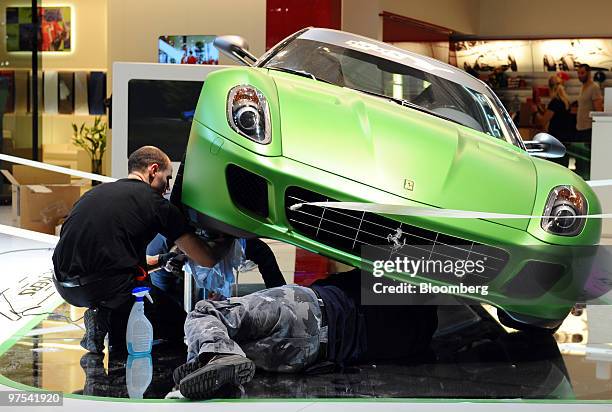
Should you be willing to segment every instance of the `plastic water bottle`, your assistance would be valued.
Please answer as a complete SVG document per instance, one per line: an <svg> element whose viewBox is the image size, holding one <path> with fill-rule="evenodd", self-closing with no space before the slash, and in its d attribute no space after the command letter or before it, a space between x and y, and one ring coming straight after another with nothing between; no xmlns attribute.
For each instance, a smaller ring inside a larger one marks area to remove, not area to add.
<svg viewBox="0 0 612 412"><path fill-rule="evenodd" d="M135 399L143 399L144 393L150 384L152 380L153 367L152 366L152 359L150 354L137 356L129 355L127 359L126 370L126 383L129 397Z"/></svg>
<svg viewBox="0 0 612 412"><path fill-rule="evenodd" d="M151 352L153 337L153 329L152 325L146 317L144 311L144 297L146 296L151 303L154 303L149 294L150 289L146 287L133 288L132 294L137 298L131 310L128 321L126 333L126 343L129 354L134 355L138 355L147 354Z"/></svg>

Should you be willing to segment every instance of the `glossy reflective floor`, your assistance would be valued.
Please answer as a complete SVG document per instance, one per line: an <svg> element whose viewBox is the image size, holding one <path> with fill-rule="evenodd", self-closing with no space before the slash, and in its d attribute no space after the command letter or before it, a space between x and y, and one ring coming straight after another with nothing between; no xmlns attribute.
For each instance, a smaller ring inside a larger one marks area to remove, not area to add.
<svg viewBox="0 0 612 412"><path fill-rule="evenodd" d="M257 373L253 381L241 388L227 388L223 398L357 398L362 397L504 399L612 400L612 314L609 307L591 307L578 316L570 315L554 336L534 336L505 329L492 317L493 308L459 305L439 307L439 326L429 354L417 362L363 365L339 373L320 375L296 375ZM62 303L49 317L22 334L17 341L0 356L0 374L14 382L48 390L116 398L163 398L173 391L172 371L185 360L185 346L181 343L175 347L155 345L151 358L128 358L126 354L98 356L86 353L79 345L82 334L82 310ZM34 242L5 236L0 242L4 280L12 277L20 280L22 273L42 271L38 254L43 253ZM275 242L272 247L287 281L305 280L297 261L313 265L300 251L288 245ZM261 276L256 271L239 275L241 284L261 282ZM17 308L14 301L10 309L25 319L41 310L30 311L25 307ZM343 271L342 267L332 267L333 271Z"/></svg>
<svg viewBox="0 0 612 412"><path fill-rule="evenodd" d="M340 373L320 375L294 375L257 373L253 381L241 388L228 388L222 397L231 398L331 398L364 397L509 399L516 398L547 399L612 400L612 381L610 375L612 360L612 345L586 345L586 314L570 317L555 336L534 336L505 330L481 307L456 306L440 308L440 325L429 355L412 364L388 364L362 365ZM0 373L11 380L36 387L70 393L120 398L136 397L165 398L173 389L172 370L184 361L184 347L155 346L151 359L128 359L126 355L99 356L87 354L78 345L83 330L66 322L64 315L76 319L81 315L68 305L61 305L50 318L42 322L0 357Z"/></svg>

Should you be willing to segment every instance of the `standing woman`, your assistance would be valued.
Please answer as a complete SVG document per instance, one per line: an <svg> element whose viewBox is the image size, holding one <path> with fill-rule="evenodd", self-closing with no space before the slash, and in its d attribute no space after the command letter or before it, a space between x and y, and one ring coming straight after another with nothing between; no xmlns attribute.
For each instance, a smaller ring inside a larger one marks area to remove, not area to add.
<svg viewBox="0 0 612 412"><path fill-rule="evenodd" d="M549 79L549 85L551 100L546 108L553 113L548 126L548 132L561 141L568 141L574 138L576 131L576 117L570 112L570 103L569 98L564 88L563 81L558 74L554 74Z"/></svg>

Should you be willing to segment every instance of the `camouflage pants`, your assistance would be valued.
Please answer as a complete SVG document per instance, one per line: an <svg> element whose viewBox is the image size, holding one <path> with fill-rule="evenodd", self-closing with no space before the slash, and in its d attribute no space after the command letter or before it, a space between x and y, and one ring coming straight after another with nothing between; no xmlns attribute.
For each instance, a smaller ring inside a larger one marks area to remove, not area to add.
<svg viewBox="0 0 612 412"><path fill-rule="evenodd" d="M237 354L246 356L254 362L258 368L276 372L296 372L314 362L317 358L320 341L326 340L321 331L321 311L315 293L309 288L293 285L286 285L261 291L242 297L231 298L223 301L200 300L193 311L188 314L185 324L185 330L188 346L188 361L194 360L201 353L212 353Z"/></svg>

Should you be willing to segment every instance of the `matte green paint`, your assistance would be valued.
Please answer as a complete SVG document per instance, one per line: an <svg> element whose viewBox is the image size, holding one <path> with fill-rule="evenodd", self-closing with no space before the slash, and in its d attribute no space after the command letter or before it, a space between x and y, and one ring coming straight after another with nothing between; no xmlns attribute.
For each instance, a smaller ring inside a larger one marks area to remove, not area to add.
<svg viewBox="0 0 612 412"><path fill-rule="evenodd" d="M573 172L551 162L534 158L514 145L449 121L401 106L383 99L295 75L256 68L233 68L210 73L202 90L190 136L185 165L182 198L185 204L204 214L238 228L266 237L277 239L358 267L365 265L359 256L345 253L293 232L284 213L284 191L289 186L299 186L339 200L435 207L492 212L541 215L550 192L555 186L571 184L582 192L588 201L590 214L600 213L601 207L591 188ZM484 244L521 246L538 245L593 245L599 242L602 222L598 219L588 219L582 233L574 237L552 235L541 230L539 219L507 219L493 220L395 216L395 220ZM536 258L554 262L562 261L566 254L563 247L551 247L536 256L526 248L513 254L503 272L489 284L489 296L478 299L499 307L546 319L563 319L570 308L549 293L528 302L509 298L502 293L503 286L517 274L527 260ZM226 112L227 95L231 88L241 84L252 84L265 94L269 103L272 126L272 142L267 145L258 144L236 133L228 124ZM228 164L236 164L268 180L270 217L261 219L235 207L229 196L225 179L225 170ZM407 191L403 186L404 179L414 180L414 191ZM218 139L225 142L219 150ZM406 281L421 281L418 277ZM558 288L568 285L560 282Z"/></svg>

